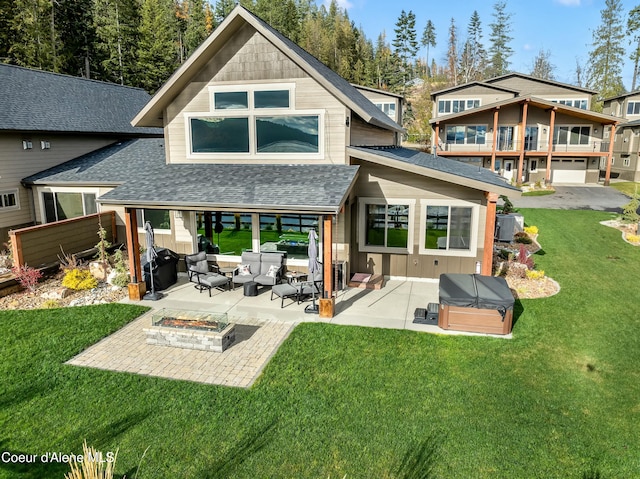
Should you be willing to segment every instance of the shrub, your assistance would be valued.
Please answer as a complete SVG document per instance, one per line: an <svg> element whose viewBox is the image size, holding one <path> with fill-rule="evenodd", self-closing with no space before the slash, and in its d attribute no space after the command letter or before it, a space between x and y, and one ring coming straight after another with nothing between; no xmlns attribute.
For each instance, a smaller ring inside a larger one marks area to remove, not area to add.
<svg viewBox="0 0 640 479"><path fill-rule="evenodd" d="M89 448L85 440L83 444L83 451L82 460L78 461L73 455L69 462L71 471L64 476L65 479L113 479L116 460L118 452L104 454L93 447Z"/></svg>
<svg viewBox="0 0 640 479"><path fill-rule="evenodd" d="M114 277L111 281L111 285L112 284L119 287L125 287L129 282L129 275L127 266L125 258L122 249L117 249L112 256L113 266L116 273Z"/></svg>
<svg viewBox="0 0 640 479"><path fill-rule="evenodd" d="M527 233L523 232L519 232L514 235L514 242L522 244L532 244L533 240L529 237Z"/></svg>
<svg viewBox="0 0 640 479"><path fill-rule="evenodd" d="M545 276L545 272L543 270L539 271L535 270L529 270L526 272L526 276L528 279L535 280L541 279Z"/></svg>
<svg viewBox="0 0 640 479"><path fill-rule="evenodd" d="M537 226L526 226L523 231L529 235L537 235L539 231Z"/></svg>
<svg viewBox="0 0 640 479"><path fill-rule="evenodd" d="M60 304L57 300L53 299L48 299L41 305L41 309L50 309L59 308Z"/></svg>
<svg viewBox="0 0 640 479"><path fill-rule="evenodd" d="M22 286L30 292L34 292L37 284L40 278L42 278L42 273L38 270L27 265L24 265L20 267L16 266L12 267L11 271Z"/></svg>
<svg viewBox="0 0 640 479"><path fill-rule="evenodd" d="M88 270L81 270L76 268L67 272L64 277L62 283L67 288L75 290L88 290L97 287L98 282L91 274Z"/></svg>
<svg viewBox="0 0 640 479"><path fill-rule="evenodd" d="M640 243L640 235L627 234L626 237L627 241L628 241L632 243Z"/></svg>
<svg viewBox="0 0 640 479"><path fill-rule="evenodd" d="M508 214L512 213L516 211L514 206L507 196L503 195L502 194L499 198L503 200L503 205L501 209L503 215L504 214Z"/></svg>
<svg viewBox="0 0 640 479"><path fill-rule="evenodd" d="M529 270L533 269L535 265L533 258L529 256L528 252L523 244L521 244L519 252L517 256L517 261L521 264L522 264L526 265Z"/></svg>

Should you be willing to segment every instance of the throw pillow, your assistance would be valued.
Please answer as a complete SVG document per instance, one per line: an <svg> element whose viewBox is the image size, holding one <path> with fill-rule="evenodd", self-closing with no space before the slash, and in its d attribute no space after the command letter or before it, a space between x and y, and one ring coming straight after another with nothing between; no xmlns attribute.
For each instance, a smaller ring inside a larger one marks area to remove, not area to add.
<svg viewBox="0 0 640 479"><path fill-rule="evenodd" d="M249 264L242 264L240 265L239 266L239 274L242 275L251 275L250 266Z"/></svg>
<svg viewBox="0 0 640 479"><path fill-rule="evenodd" d="M275 278L279 269L277 266L273 265L272 264L269 268L268 272L266 274L267 276Z"/></svg>

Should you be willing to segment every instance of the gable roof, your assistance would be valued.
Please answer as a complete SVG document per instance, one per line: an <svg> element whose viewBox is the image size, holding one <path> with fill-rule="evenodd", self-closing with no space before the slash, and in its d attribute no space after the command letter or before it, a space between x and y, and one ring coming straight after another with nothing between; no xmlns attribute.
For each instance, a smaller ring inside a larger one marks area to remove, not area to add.
<svg viewBox="0 0 640 479"><path fill-rule="evenodd" d="M357 158L419 174L430 177L480 190L510 195L519 194L521 190L509 184L501 177L495 173L481 166L475 166L455 160L401 147L347 147L347 153Z"/></svg>
<svg viewBox="0 0 640 479"><path fill-rule="evenodd" d="M135 128L129 122L144 104L150 99L150 95L142 89L36 70L0 63L0 130L112 134L135 135L161 135L162 131L155 128Z"/></svg>
<svg viewBox="0 0 640 479"><path fill-rule="evenodd" d="M478 81L474 81L467 83L463 84L449 87L438 90L431 93L432 101L437 96L444 94L449 93L460 90L464 90L474 86L479 86L516 95L520 93L518 90L513 89L498 85L493 85L489 83Z"/></svg>
<svg viewBox="0 0 640 479"><path fill-rule="evenodd" d="M543 79L528 75L516 72L512 72L504 75L485 80L485 83L489 83L491 84L507 79L516 77L529 80L540 83L544 83L550 85L557 86L593 95L597 94L597 91L583 87L578 86L560 82L553 80Z"/></svg>
<svg viewBox="0 0 640 479"><path fill-rule="evenodd" d="M390 118L347 81L310 54L242 6L238 4L223 21L201 45L158 91L131 123L137 126L162 126L162 117L164 108L185 88L190 81L206 64L234 33L246 24L250 25L346 106L367 122L384 129L404 132L404 129Z"/></svg>
<svg viewBox="0 0 640 479"><path fill-rule="evenodd" d="M630 92L618 95L613 97L609 97L602 100L604 102L606 102L619 99L624 99L633 96L640 96L640 90L635 90Z"/></svg>
<svg viewBox="0 0 640 479"><path fill-rule="evenodd" d="M163 138L146 138L119 142L22 179L24 185L75 186L116 186L97 200L102 203L132 206L162 207L171 209L198 208L224 210L238 210L249 212L272 211L325 214L337 214L347 197L357 177L358 167L353 165L309 164L288 165L268 164L166 164Z"/></svg>
<svg viewBox="0 0 640 479"><path fill-rule="evenodd" d="M571 116L599 122L603 124L616 124L620 122L621 118L578 108L553 102L528 95L503 100L461 112L431 119L429 124L434 124L477 114L483 112L491 110L495 108L518 103L527 102L531 105L545 109L555 109L558 111Z"/></svg>

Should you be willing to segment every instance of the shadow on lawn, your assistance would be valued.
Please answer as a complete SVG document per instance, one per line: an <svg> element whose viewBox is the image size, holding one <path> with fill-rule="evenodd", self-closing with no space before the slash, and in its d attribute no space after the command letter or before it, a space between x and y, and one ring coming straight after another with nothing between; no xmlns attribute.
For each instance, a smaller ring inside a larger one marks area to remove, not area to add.
<svg viewBox="0 0 640 479"><path fill-rule="evenodd" d="M409 447L396 474L393 477L400 479L430 479L435 477L434 469L439 453L440 446L444 439L436 433L429 436L424 440Z"/></svg>
<svg viewBox="0 0 640 479"><path fill-rule="evenodd" d="M3 454L8 453L7 460L0 461L0 471L7 471L11 477L29 478L38 479L52 477L63 477L65 473L69 471L69 464L58 462L50 462L42 463L41 458L43 452L29 452L14 450L6 447L6 439L0 440L0 450ZM19 455L28 458L29 462L20 462Z"/></svg>
<svg viewBox="0 0 640 479"><path fill-rule="evenodd" d="M518 320L523 313L524 312L524 308L520 299L515 299L513 310L512 329L514 328Z"/></svg>

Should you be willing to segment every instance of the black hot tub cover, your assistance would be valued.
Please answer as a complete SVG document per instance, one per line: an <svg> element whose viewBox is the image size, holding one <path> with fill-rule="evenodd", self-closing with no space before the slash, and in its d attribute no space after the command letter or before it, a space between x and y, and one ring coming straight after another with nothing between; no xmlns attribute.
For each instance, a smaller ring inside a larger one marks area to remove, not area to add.
<svg viewBox="0 0 640 479"><path fill-rule="evenodd" d="M463 307L475 307L481 309L512 309L515 301L513 296L504 278L499 277L465 274L442 274L440 277L440 283L439 287L441 304Z"/></svg>

